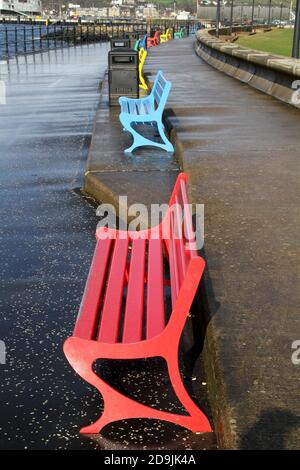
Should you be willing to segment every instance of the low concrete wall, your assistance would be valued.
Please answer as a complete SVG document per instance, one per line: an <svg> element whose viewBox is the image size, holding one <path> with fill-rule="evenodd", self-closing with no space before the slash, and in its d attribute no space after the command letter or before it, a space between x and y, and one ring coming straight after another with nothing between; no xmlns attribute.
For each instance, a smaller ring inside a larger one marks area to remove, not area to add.
<svg viewBox="0 0 300 470"><path fill-rule="evenodd" d="M214 37L206 30L197 31L195 46L196 53L205 61L219 70L267 94L296 107L300 108L300 60L275 55L243 47Z"/></svg>

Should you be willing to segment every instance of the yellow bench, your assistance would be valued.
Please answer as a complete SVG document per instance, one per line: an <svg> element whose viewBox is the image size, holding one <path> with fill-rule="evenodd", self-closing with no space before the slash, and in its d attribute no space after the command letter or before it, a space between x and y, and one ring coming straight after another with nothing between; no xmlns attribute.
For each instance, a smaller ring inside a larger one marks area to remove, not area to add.
<svg viewBox="0 0 300 470"><path fill-rule="evenodd" d="M139 51L139 87L145 90L148 90L148 87L145 81L143 74L143 66L147 56L147 51L143 48L142 47Z"/></svg>
<svg viewBox="0 0 300 470"><path fill-rule="evenodd" d="M172 29L170 28L168 28L165 33L160 35L160 43L163 43L169 41L171 38L172 40Z"/></svg>

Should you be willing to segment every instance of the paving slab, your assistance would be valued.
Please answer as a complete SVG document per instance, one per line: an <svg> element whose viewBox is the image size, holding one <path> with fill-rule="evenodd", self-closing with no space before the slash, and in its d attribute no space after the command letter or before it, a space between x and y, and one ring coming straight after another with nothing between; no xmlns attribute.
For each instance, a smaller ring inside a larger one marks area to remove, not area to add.
<svg viewBox="0 0 300 470"><path fill-rule="evenodd" d="M219 445L225 448L254 449L300 449L300 366L292 363L292 342L300 340L299 247L299 193L300 111L261 93L215 70L195 55L191 38L172 42L150 49L145 71L153 75L160 69L173 84L169 104L173 112L171 119L179 141L183 169L189 174L189 191L192 202L205 203L205 247L203 253L207 260L205 277L207 330L204 353L210 398Z"/></svg>

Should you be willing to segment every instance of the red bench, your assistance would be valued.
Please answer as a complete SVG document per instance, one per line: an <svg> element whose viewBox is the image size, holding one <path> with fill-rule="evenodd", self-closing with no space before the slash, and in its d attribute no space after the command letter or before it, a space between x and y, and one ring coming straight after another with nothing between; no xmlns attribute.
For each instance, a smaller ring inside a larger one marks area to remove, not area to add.
<svg viewBox="0 0 300 470"><path fill-rule="evenodd" d="M174 236L183 233L183 223L177 211L188 202L186 187L187 176L182 172L178 177L170 199L168 209L161 224L157 227L137 232L126 232L102 227L97 230L97 242L80 310L72 336L65 341L64 352L69 362L76 372L102 394L104 401L104 410L102 416L94 423L81 429L81 433L98 433L106 425L115 421L131 418L144 418L161 419L175 423L196 432L210 432L211 428L208 419L188 395L181 379L178 362L178 351L180 338L195 294L205 266L204 260L197 254L193 232L191 213L185 210L184 221L186 237ZM189 415L182 415L161 411L137 402L116 390L92 371L93 362L99 358L124 359L148 358L161 356L166 360L171 381L177 396ZM172 312L166 312L164 293L167 284L171 290ZM170 277L166 279L163 263L163 257L169 267ZM122 310L122 300L126 292L126 303ZM165 237L169 227L170 238Z"/></svg>
<svg viewBox="0 0 300 470"><path fill-rule="evenodd" d="M155 31L155 32L153 37L149 36L147 38L147 49L152 47L160 45L159 44L160 36L160 32L159 30Z"/></svg>

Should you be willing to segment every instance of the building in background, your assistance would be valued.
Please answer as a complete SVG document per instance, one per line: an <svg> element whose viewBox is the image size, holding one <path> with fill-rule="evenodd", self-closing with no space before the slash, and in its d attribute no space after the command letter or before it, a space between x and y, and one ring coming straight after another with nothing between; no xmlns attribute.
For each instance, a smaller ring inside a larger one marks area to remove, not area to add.
<svg viewBox="0 0 300 470"><path fill-rule="evenodd" d="M88 7L84 8L79 5L70 4L69 3L68 8L66 13L68 18L77 18L79 17L90 20L95 20L99 18L106 18L108 15L108 8L106 7L99 8L93 7Z"/></svg>
<svg viewBox="0 0 300 470"><path fill-rule="evenodd" d="M132 19L145 20L151 18L157 18L159 17L167 19L187 20L191 18L191 13L184 10L180 11L176 11L175 6L166 6L158 9L158 4L151 3L146 0L109 0L102 7L90 6L83 7L78 3L71 3L64 5L59 5L57 2L52 4L58 8L51 10L45 9L43 14L47 17L58 17L77 20L79 18L89 21L95 21L98 19L126 19ZM0 0L0 1L13 1L11 0ZM30 0L22 0L25 1L32 1Z"/></svg>
<svg viewBox="0 0 300 470"><path fill-rule="evenodd" d="M179 11L176 18L179 20L189 20L191 16L191 13L187 11L182 10L184 11Z"/></svg>
<svg viewBox="0 0 300 470"><path fill-rule="evenodd" d="M26 15L33 16L37 16L41 15L42 9L42 5L41 0L0 0L0 14Z"/></svg>
<svg viewBox="0 0 300 470"><path fill-rule="evenodd" d="M149 18L149 17L154 18L158 17L158 10L156 5L151 3L147 3L146 6L143 7L143 13L144 17Z"/></svg>

